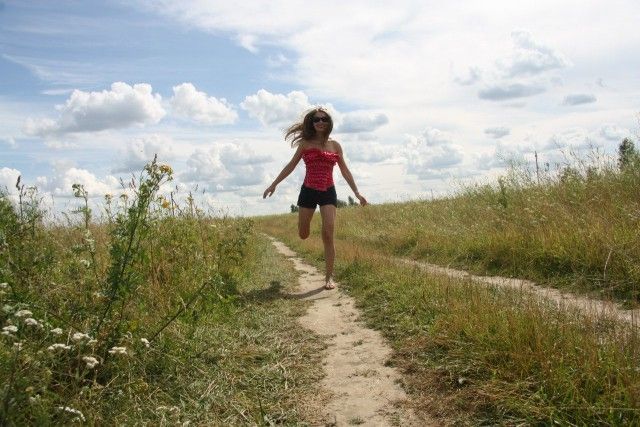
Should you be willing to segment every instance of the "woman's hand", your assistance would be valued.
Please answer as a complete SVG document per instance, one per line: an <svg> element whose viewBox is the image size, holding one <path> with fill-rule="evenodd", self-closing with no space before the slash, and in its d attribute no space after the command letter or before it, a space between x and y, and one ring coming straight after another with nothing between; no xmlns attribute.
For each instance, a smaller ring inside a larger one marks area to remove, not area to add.
<svg viewBox="0 0 640 427"><path fill-rule="evenodd" d="M263 195L263 199L267 197L268 195L269 197L275 192L276 186L273 184L272 184L264 191Z"/></svg>
<svg viewBox="0 0 640 427"><path fill-rule="evenodd" d="M357 192L356 196L360 202L361 206L364 206L368 204L367 200L364 197L358 193Z"/></svg>

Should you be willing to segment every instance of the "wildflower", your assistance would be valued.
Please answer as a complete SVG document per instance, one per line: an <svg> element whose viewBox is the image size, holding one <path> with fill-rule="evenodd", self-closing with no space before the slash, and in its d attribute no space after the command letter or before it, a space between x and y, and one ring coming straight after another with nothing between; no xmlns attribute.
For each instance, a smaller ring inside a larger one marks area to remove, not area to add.
<svg viewBox="0 0 640 427"><path fill-rule="evenodd" d="M89 346L97 344L98 341L95 339L90 339L87 343L87 345L91 345Z"/></svg>
<svg viewBox="0 0 640 427"><path fill-rule="evenodd" d="M170 174L172 174L172 168L168 165L160 165L159 170L160 168L160 172Z"/></svg>
<svg viewBox="0 0 640 427"><path fill-rule="evenodd" d="M139 339L141 340L141 341L147 348L150 347L150 343L148 339L144 338Z"/></svg>
<svg viewBox="0 0 640 427"><path fill-rule="evenodd" d="M8 313L12 312L14 308L10 305L6 304L3 307L3 311L8 314Z"/></svg>
<svg viewBox="0 0 640 427"><path fill-rule="evenodd" d="M33 313L31 311L24 309L26 310L20 310L17 312L15 314L16 317L28 317L32 316Z"/></svg>
<svg viewBox="0 0 640 427"><path fill-rule="evenodd" d="M84 333L78 332L77 332L73 334L72 339L77 342L85 339L90 340L91 338L90 336Z"/></svg>
<svg viewBox="0 0 640 427"><path fill-rule="evenodd" d="M57 349L68 350L72 348L70 347L72 346L61 343L57 343L48 347L47 350L53 352L59 350Z"/></svg>
<svg viewBox="0 0 640 427"><path fill-rule="evenodd" d="M8 283L4 282L2 283L0 283L0 289L6 289L8 287Z"/></svg>
<svg viewBox="0 0 640 427"><path fill-rule="evenodd" d="M126 349L126 347L119 347L115 346L113 347L108 352L111 354L122 354L126 355L127 354Z"/></svg>
<svg viewBox="0 0 640 427"><path fill-rule="evenodd" d="M30 318L26 318L24 321L25 325L32 326L41 326L41 325L36 319Z"/></svg>
<svg viewBox="0 0 640 427"><path fill-rule="evenodd" d="M40 395L36 395L34 396L30 396L29 399L30 403L35 403L39 401L41 396Z"/></svg>
<svg viewBox="0 0 640 427"><path fill-rule="evenodd" d="M16 333L18 330L17 326L13 325L9 325L2 328L2 334L8 336L12 336L12 333Z"/></svg>
<svg viewBox="0 0 640 427"><path fill-rule="evenodd" d="M82 259L79 261L84 267L89 268L91 264L91 261L84 259Z"/></svg>
<svg viewBox="0 0 640 427"><path fill-rule="evenodd" d="M163 200L161 204L162 208L167 209L170 207L170 204L168 200L164 199Z"/></svg>
<svg viewBox="0 0 640 427"><path fill-rule="evenodd" d="M97 364L98 366L99 362L95 357L89 356L85 356L81 359L85 362L88 369L93 369Z"/></svg>
<svg viewBox="0 0 640 427"><path fill-rule="evenodd" d="M23 343L21 342L17 342L13 344L13 348L17 351L23 350L22 349Z"/></svg>
<svg viewBox="0 0 640 427"><path fill-rule="evenodd" d="M56 409L76 415L80 420L84 422L85 418L81 411L78 410L70 407L64 407L60 406L56 408Z"/></svg>
<svg viewBox="0 0 640 427"><path fill-rule="evenodd" d="M63 330L60 328L58 327L51 330L51 333L55 335L59 335L63 334Z"/></svg>

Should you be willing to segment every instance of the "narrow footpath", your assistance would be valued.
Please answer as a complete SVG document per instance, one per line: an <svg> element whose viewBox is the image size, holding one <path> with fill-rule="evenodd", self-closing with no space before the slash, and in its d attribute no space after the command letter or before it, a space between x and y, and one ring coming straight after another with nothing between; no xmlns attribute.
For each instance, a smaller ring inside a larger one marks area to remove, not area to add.
<svg viewBox="0 0 640 427"><path fill-rule="evenodd" d="M300 272L298 291L288 296L313 301L306 315L299 319L302 326L320 335L327 337L327 346L323 356L323 365L326 375L321 385L329 393L329 401L323 408L323 418L320 425L331 426L363 425L370 426L425 426L437 424L431 420L418 419L408 407L406 395L400 385L400 375L393 367L385 366L391 355L391 350L379 332L367 328L359 319L359 312L355 307L354 300L340 291L340 283L335 290L324 290L324 276L314 267L306 263L284 244L270 237L273 244L279 252L293 262L295 269Z"/></svg>

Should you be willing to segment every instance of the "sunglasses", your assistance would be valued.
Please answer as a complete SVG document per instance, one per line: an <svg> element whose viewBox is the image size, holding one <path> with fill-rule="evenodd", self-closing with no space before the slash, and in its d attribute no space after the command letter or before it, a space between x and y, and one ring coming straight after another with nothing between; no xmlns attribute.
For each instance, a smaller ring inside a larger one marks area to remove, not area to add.
<svg viewBox="0 0 640 427"><path fill-rule="evenodd" d="M330 120L331 119L327 116L323 116L321 117L313 117L313 123L324 122L324 123L328 123Z"/></svg>

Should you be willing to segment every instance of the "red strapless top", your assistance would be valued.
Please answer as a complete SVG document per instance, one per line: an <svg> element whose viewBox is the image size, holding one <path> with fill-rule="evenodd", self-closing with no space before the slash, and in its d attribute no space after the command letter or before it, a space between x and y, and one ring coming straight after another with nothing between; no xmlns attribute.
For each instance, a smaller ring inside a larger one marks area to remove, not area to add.
<svg viewBox="0 0 640 427"><path fill-rule="evenodd" d="M302 157L306 166L306 173L304 181L304 186L321 191L325 191L329 188L334 185L332 173L333 169L339 158L339 154L314 148L304 150Z"/></svg>

